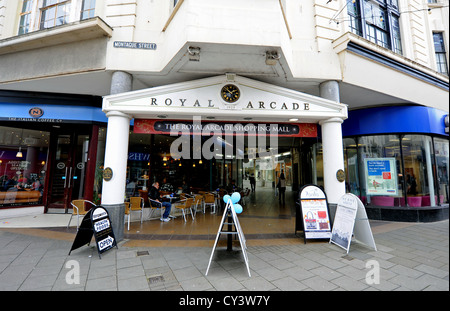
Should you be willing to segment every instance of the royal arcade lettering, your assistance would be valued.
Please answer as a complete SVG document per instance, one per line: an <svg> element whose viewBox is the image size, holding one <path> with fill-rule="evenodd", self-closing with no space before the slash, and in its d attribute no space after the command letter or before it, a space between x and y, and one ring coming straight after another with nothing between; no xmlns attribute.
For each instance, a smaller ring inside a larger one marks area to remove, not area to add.
<svg viewBox="0 0 450 311"><path fill-rule="evenodd" d="M169 97L163 99L159 98L152 97L150 100L150 106L163 106L186 107L197 107L212 108L217 107L216 103L212 99L202 100L197 99L193 100L189 100L185 98L174 99ZM275 109L284 110L289 110L293 111L300 110L310 110L310 103L285 102L267 101L248 101L248 102L243 109L256 109L263 110L268 109L277 110Z"/></svg>

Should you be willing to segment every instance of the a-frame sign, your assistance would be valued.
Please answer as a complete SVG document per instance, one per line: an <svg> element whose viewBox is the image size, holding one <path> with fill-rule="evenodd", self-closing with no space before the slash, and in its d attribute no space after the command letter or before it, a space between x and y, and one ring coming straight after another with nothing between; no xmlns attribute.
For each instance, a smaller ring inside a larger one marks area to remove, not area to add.
<svg viewBox="0 0 450 311"><path fill-rule="evenodd" d="M216 248L218 243L219 238L222 234L233 235L237 235L239 239L248 274L250 278L251 276L246 249L246 241L235 210L232 200L228 199L218 231L209 261L209 263L205 275L208 274L212 259ZM235 230L229 231L225 230L225 225L228 228L233 227L233 225ZM232 223L225 222L226 220ZM231 224L232 226L227 226Z"/></svg>
<svg viewBox="0 0 450 311"><path fill-rule="evenodd" d="M331 236L331 231L332 225L330 220L328 204L326 196L322 189L315 185L306 185L300 189L299 202L300 208L297 212L296 219L296 232L303 229L304 235L304 241L306 245L306 239L329 239Z"/></svg>
<svg viewBox="0 0 450 311"><path fill-rule="evenodd" d="M101 260L101 253L105 252L115 246L117 249L117 244L112 227L108 212L101 206L95 206L89 210L89 212L84 216L77 233L69 254L70 255L71 251L85 245L89 245L94 234L96 242L97 250Z"/></svg>
<svg viewBox="0 0 450 311"><path fill-rule="evenodd" d="M357 240L376 250L377 250L365 208L363 204L358 197L350 193L347 193L341 197L338 201L330 243L335 244L349 252L352 236Z"/></svg>

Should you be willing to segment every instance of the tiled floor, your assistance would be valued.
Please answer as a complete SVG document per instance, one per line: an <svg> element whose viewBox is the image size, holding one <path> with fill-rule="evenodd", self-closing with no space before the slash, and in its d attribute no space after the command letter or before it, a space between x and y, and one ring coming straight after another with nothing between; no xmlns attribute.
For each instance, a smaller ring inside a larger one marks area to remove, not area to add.
<svg viewBox="0 0 450 311"><path fill-rule="evenodd" d="M299 239L294 235L295 225L295 204L292 192L288 191L286 195L286 204L280 204L273 188L266 187L258 189L245 198L246 202L243 206L243 212L238 217L248 245L264 245L276 243L288 244L290 239ZM211 214L211 210L207 209L205 214L199 209L194 220L188 214L186 223L180 214L169 222L162 222L158 219L146 220L141 225L139 221L132 222L129 231L125 229L125 239L129 240L126 246L210 246L215 240L223 214L223 208L219 208L215 214ZM222 238L220 242L226 242Z"/></svg>

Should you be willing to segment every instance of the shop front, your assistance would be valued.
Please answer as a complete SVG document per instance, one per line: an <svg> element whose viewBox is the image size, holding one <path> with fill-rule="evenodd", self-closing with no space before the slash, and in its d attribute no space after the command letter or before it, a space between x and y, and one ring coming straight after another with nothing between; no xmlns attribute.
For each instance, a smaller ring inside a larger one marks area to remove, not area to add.
<svg viewBox="0 0 450 311"><path fill-rule="evenodd" d="M335 176L338 171L343 169L343 156L341 123L347 118L347 107L335 100L318 97L233 75L215 77L130 92L124 92L104 97L103 108L108 120L104 167L111 172L112 178L104 179L102 189L102 205L112 209L122 206L128 192L148 189L154 181L167 181L173 185L173 191L181 190L186 182L191 190L215 190L220 187L233 191L233 185L240 189L250 187L250 177L255 177L260 186L273 187L282 171L288 178L290 188L297 190L301 183L321 182L327 192L331 204L335 204L345 190L345 184ZM322 140L321 154L315 153L320 131ZM316 156L321 158L321 174L316 173Z"/></svg>
<svg viewBox="0 0 450 311"><path fill-rule="evenodd" d="M391 106L358 110L349 113L349 118L343 126L344 140L344 153L347 176L347 191L359 196L366 205L369 217L373 219L426 222L448 219L449 189L448 177L449 173L449 144L448 135L445 131L445 120L447 113L433 108L416 106Z"/></svg>
<svg viewBox="0 0 450 311"><path fill-rule="evenodd" d="M9 91L0 101L1 118L0 135L0 212L19 213L23 211L37 209L41 212L49 212L66 213L71 209L70 202L74 199L85 198L94 201L94 187L97 158L97 150L105 147L97 145L105 131L103 125L106 119L98 105L98 98L84 98L56 96L37 94L32 95L16 92L12 95Z"/></svg>

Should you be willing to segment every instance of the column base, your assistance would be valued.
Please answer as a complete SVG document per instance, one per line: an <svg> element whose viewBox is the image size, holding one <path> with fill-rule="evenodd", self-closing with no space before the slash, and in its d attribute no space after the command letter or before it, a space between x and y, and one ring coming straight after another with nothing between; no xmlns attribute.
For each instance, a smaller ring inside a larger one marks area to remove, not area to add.
<svg viewBox="0 0 450 311"><path fill-rule="evenodd" d="M125 204L123 203L121 204L110 204L106 205L102 204L101 206L107 210L111 223L116 240L117 243L123 240L124 238L124 226Z"/></svg>

